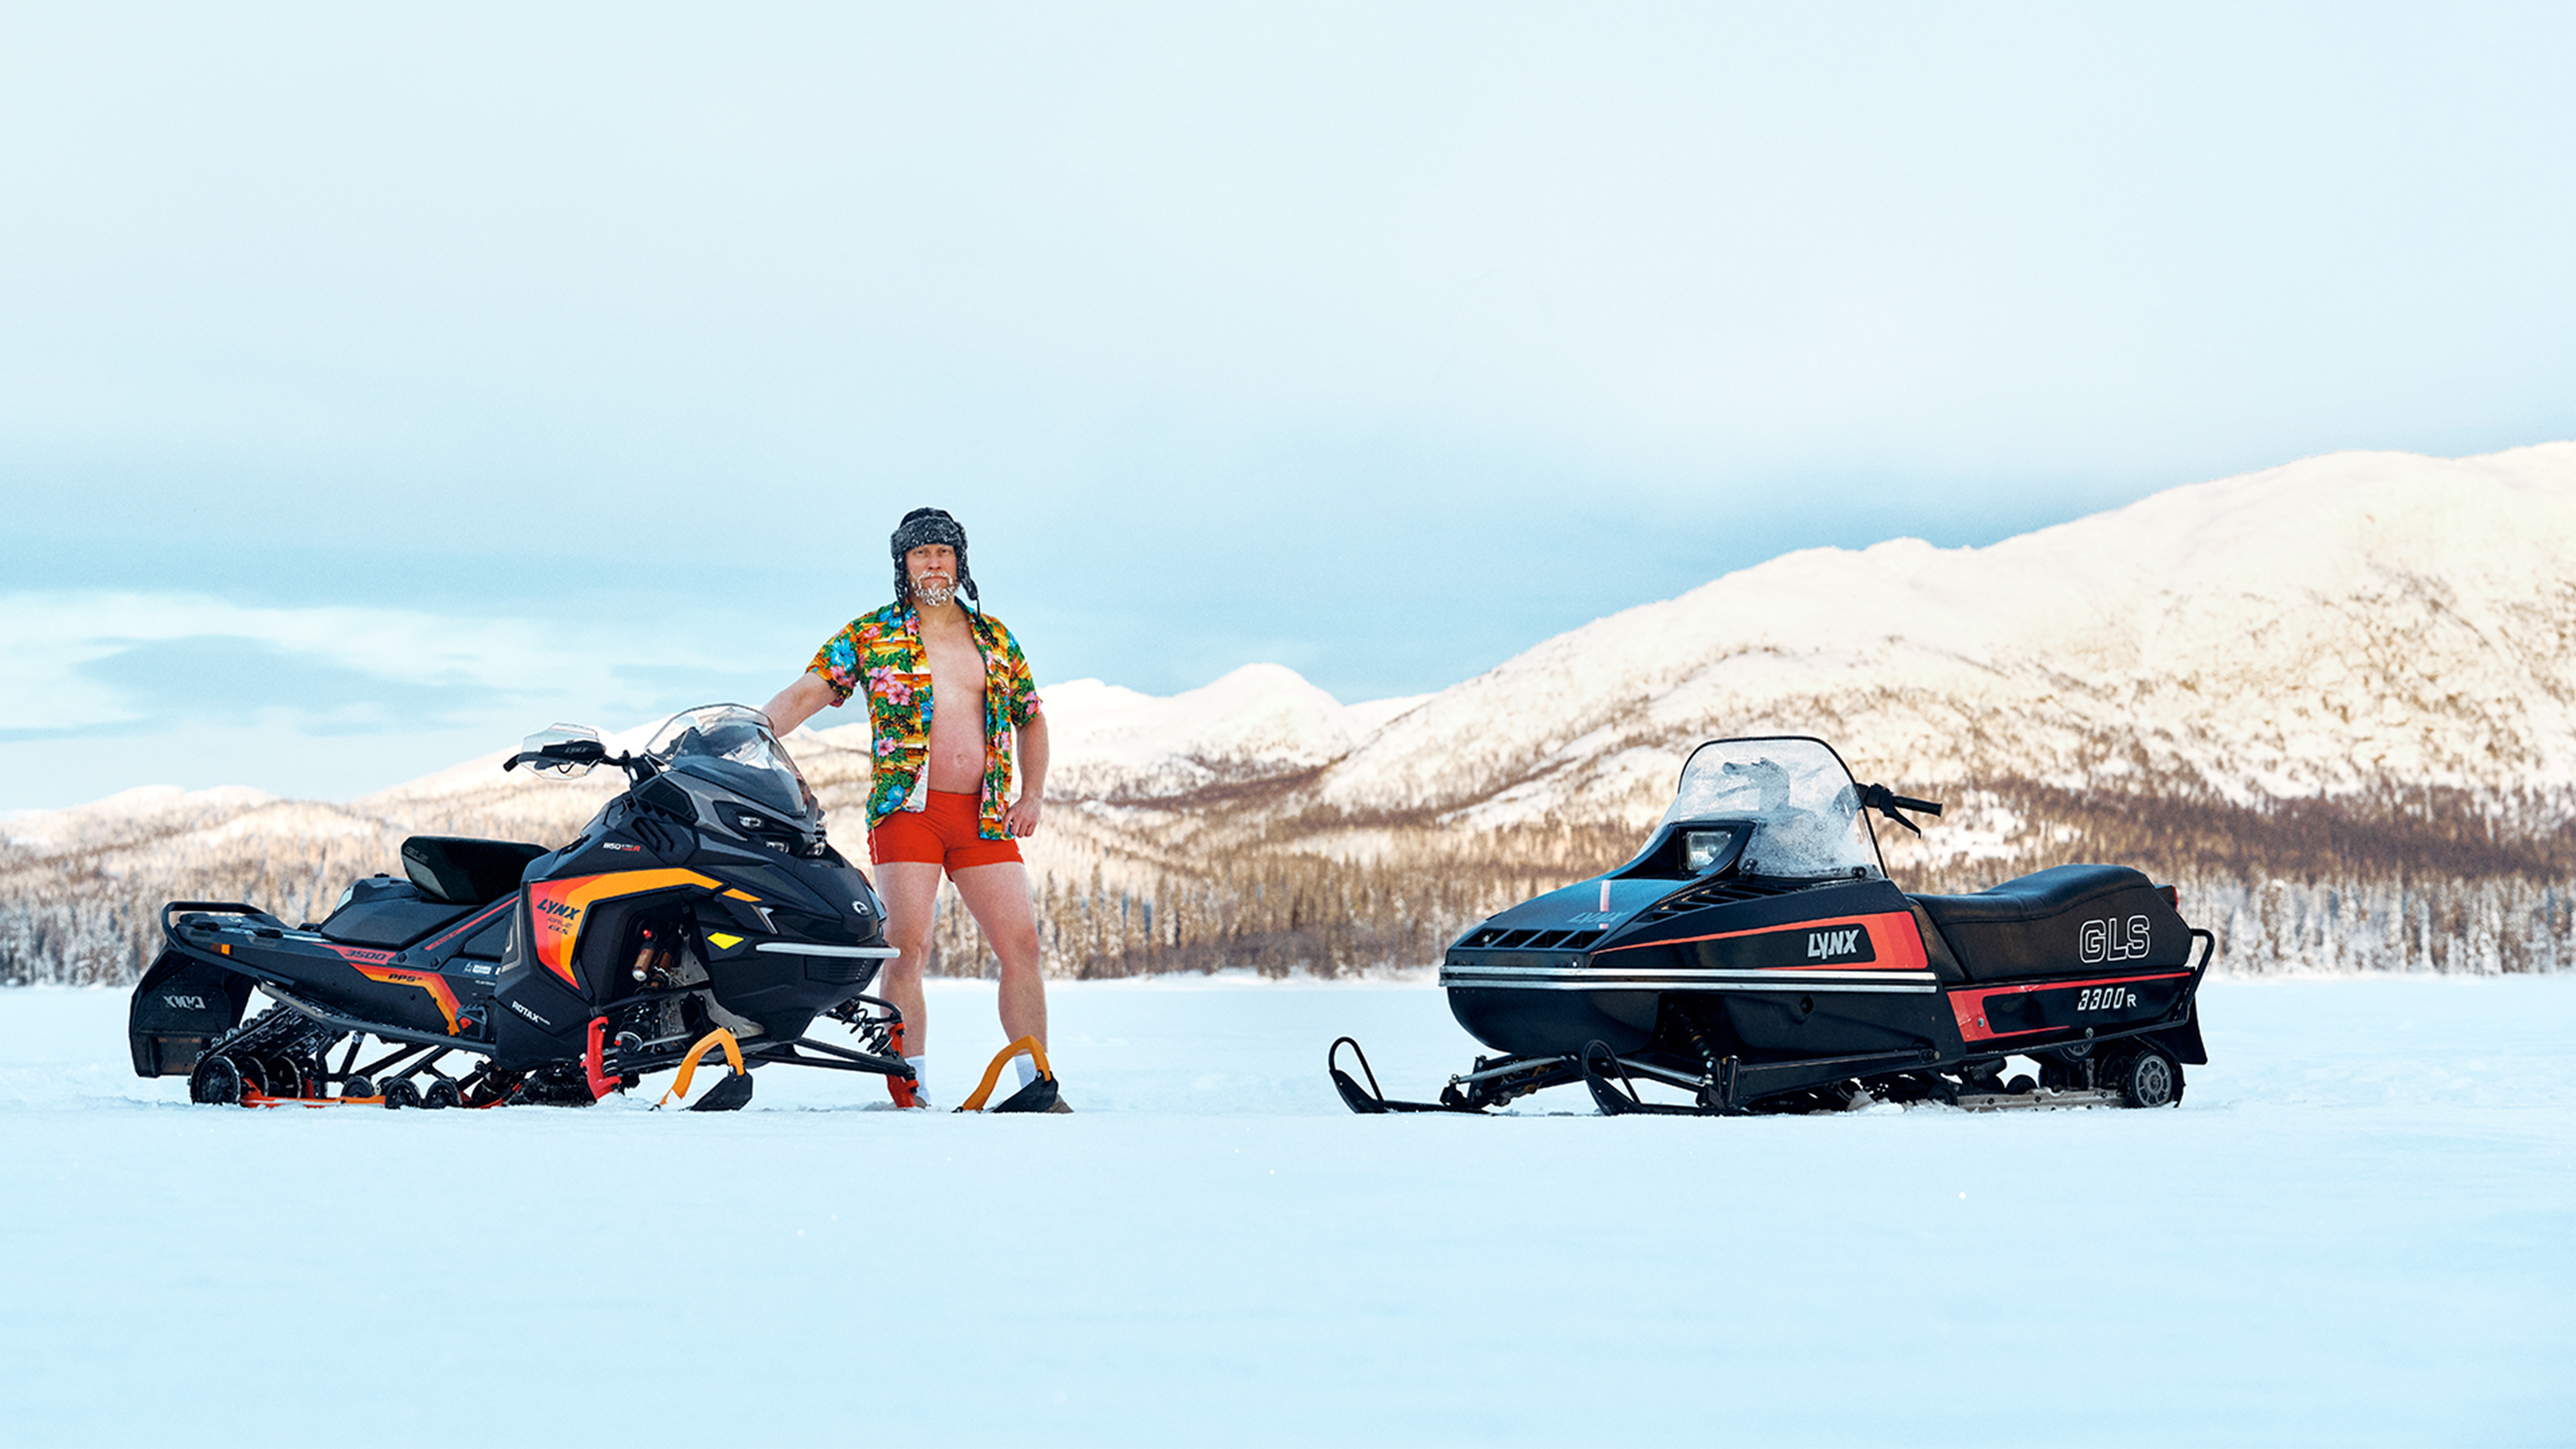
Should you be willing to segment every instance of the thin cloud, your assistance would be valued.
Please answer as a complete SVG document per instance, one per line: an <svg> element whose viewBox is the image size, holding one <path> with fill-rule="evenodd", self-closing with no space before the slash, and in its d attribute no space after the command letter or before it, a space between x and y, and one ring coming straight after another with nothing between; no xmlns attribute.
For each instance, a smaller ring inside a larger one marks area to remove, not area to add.
<svg viewBox="0 0 2576 1449"><path fill-rule="evenodd" d="M373 715L363 696L392 701L408 716L446 696L483 707L499 696L587 699L609 708L635 692L619 675L645 657L661 667L679 663L664 643L650 649L550 625L356 607L254 607L200 595L66 592L0 595L0 732L36 734L141 726L181 713L246 710L333 731L417 726L419 719Z"/></svg>

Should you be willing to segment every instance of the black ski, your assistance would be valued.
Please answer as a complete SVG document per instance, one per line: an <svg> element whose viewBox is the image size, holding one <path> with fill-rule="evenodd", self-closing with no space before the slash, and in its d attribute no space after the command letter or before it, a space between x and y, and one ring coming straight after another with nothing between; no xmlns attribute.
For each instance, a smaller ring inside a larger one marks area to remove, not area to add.
<svg viewBox="0 0 2576 1449"><path fill-rule="evenodd" d="M1343 1100L1354 1113L1366 1115L1424 1112L1480 1113L1484 1110L1463 1101L1419 1102L1387 1098L1379 1087L1365 1056L1355 1039L1346 1036L1336 1039L1328 1051L1328 1071ZM1365 1087L1338 1066L1339 1051L1346 1046L1352 1051L1360 1072L1368 1080Z"/></svg>

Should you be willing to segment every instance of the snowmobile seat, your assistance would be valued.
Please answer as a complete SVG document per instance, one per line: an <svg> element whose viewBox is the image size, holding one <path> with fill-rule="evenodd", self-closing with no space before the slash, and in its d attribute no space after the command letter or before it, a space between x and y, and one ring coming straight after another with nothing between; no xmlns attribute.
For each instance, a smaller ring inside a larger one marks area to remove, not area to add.
<svg viewBox="0 0 2576 1449"><path fill-rule="evenodd" d="M414 836L405 840L400 850L406 873L425 900L460 906L481 906L517 890L527 862L548 852L546 847L529 843L457 837Z"/></svg>
<svg viewBox="0 0 2576 1449"><path fill-rule="evenodd" d="M1969 981L1994 981L2098 971L2110 963L2166 964L2183 960L2188 949L2188 929L2167 899L2143 873L2129 867L2087 864L2050 868L1968 895L1911 897L1946 940Z"/></svg>
<svg viewBox="0 0 2576 1449"><path fill-rule="evenodd" d="M427 898L412 881L380 875L355 882L340 905L317 928L326 939L347 944L390 950L400 949L471 913L472 907Z"/></svg>

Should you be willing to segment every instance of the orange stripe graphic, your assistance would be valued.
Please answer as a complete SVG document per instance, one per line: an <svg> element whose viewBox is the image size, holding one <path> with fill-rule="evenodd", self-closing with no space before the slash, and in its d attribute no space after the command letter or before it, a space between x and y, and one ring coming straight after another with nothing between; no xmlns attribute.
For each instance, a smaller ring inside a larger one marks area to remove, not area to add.
<svg viewBox="0 0 2576 1449"><path fill-rule="evenodd" d="M351 966L364 977L381 983L413 986L428 992L438 1006L445 1020L450 1035L456 1035L459 1029L460 1005L451 986L442 976L435 972L369 965L352 961Z"/></svg>

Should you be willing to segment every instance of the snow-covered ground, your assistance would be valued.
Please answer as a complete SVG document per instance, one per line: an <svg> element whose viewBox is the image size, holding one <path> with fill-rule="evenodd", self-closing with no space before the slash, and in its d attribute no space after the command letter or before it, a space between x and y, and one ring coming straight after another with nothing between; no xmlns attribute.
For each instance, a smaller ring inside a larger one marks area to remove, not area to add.
<svg viewBox="0 0 2576 1449"><path fill-rule="evenodd" d="M1162 1443L2564 1443L2576 1438L2576 1052L2576 978L2214 981L2204 999L2212 1054L2179 1111L1972 1115L1937 1107L1782 1120L1599 1119L1562 1091L1509 1120L1349 1117L1320 1069L1331 1036L1358 1034L1393 1092L1423 1094L1472 1053L1431 986L1160 982L1057 985L1054 1034L1073 1117L975 1118L871 1110L882 1089L861 1079L765 1072L749 1111L255 1112L186 1106L180 1081L138 1082L125 1064L121 992L0 991L0 1443ZM935 986L944 1098L967 1086L964 1049L993 1039L989 986Z"/></svg>

